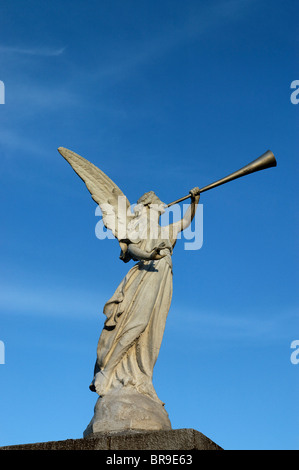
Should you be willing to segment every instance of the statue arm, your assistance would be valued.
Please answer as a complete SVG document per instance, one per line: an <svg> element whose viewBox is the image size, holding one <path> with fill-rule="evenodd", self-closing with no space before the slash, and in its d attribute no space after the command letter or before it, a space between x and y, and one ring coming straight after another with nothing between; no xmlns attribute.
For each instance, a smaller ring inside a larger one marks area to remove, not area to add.
<svg viewBox="0 0 299 470"><path fill-rule="evenodd" d="M128 247L128 251L131 256L134 260L141 260L139 261L146 260L157 260L163 258L165 255L160 254L160 250L164 249L165 245L166 244L162 243L160 245L149 253L141 249L137 246L131 243Z"/></svg>
<svg viewBox="0 0 299 470"><path fill-rule="evenodd" d="M185 230L191 223L195 215L198 203L200 198L199 189L200 188L196 187L189 191L191 195L191 202L186 212L185 213L183 218L177 222L171 224L170 229L172 233L172 238L176 239L177 234L181 231Z"/></svg>

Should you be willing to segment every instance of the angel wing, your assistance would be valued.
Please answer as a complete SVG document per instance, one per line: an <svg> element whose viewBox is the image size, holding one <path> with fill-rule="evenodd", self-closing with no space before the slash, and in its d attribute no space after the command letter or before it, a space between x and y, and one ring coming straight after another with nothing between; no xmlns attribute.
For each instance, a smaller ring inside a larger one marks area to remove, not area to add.
<svg viewBox="0 0 299 470"><path fill-rule="evenodd" d="M72 151L59 146L58 151L72 167L79 177L83 180L93 199L100 207L103 217L103 222L106 227L111 230L113 234L119 241L128 239L128 232L127 228L130 221L135 216L131 213L130 204L127 198L114 182L104 173L98 168L87 160Z"/></svg>

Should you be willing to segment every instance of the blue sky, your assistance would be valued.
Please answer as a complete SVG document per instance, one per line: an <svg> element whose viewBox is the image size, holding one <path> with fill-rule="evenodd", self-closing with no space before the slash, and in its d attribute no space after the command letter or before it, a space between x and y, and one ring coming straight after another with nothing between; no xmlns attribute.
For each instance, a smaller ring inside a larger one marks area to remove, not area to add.
<svg viewBox="0 0 299 470"><path fill-rule="evenodd" d="M298 365L290 363L291 342L299 339L297 277L298 229L297 206L298 146L296 142L299 105L291 104L291 81L299 79L296 28L296 1L245 0L221 1L70 1L56 2L12 0L1 4L0 33L0 79L5 83L5 104L0 106L1 248L0 285L0 339L5 345L5 364L0 366L0 445L75 438L80 438L93 413L96 395L89 391L98 339L105 319L101 309L130 267L119 261L118 241L96 239L96 206L79 178L56 151L59 146L70 148L98 166L118 184L132 204L146 191L154 190L166 204L184 195L193 187L205 185L238 169L271 148L279 166L238 180L203 194L203 247L197 251L185 251L183 241L177 243L173 257L174 269L174 293L161 350L154 372L154 384L159 397L165 402L173 428L195 428L226 449L299 449L298 420Z"/></svg>

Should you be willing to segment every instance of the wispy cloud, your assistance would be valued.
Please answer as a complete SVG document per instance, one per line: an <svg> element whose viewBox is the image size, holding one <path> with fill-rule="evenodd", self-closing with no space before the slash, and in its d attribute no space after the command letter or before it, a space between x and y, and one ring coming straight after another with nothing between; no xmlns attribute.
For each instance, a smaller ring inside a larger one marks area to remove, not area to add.
<svg viewBox="0 0 299 470"><path fill-rule="evenodd" d="M6 151L12 152L16 152L17 157L20 151L22 156L25 152L26 153L32 156L45 157L49 155L46 148L43 147L36 137L29 136L25 133L21 131L10 128L2 128L0 136L0 148L2 152L2 157L6 155Z"/></svg>
<svg viewBox="0 0 299 470"><path fill-rule="evenodd" d="M63 54L66 49L66 47L64 47L56 49L44 47L40 47L30 48L15 46L8 46L0 45L0 53L9 54L27 55L32 56L45 56L43 57L59 56Z"/></svg>
<svg viewBox="0 0 299 470"><path fill-rule="evenodd" d="M247 14L249 9L257 0L230 0L226 2L216 2L212 5L209 3L207 7L202 5L195 11L184 19L176 26L169 26L159 33L152 37L147 41L142 41L138 44L134 43L133 48L124 43L122 49L118 51L117 55L112 54L110 62L101 65L99 69L92 72L95 79L111 79L120 80L129 74L138 67L144 65L162 57L167 53L177 47L190 41L195 40L204 34L211 32L225 24L241 20Z"/></svg>
<svg viewBox="0 0 299 470"><path fill-rule="evenodd" d="M184 314L184 325L191 334L195 334L198 339L210 341L259 341L269 341L288 338L298 322L299 317L297 312L293 311L284 311L268 312L264 312L259 314L248 312L234 314L212 312L203 312L199 311L195 313L191 312ZM176 323L171 326L174 328L181 327L181 324Z"/></svg>
<svg viewBox="0 0 299 470"><path fill-rule="evenodd" d="M82 290L69 290L56 286L51 287L26 285L12 285L8 284L2 286L0 292L0 305L1 315L7 314L26 315L53 316L57 315L65 317L79 317L84 315L84 317L96 317L101 311L101 309L107 299L101 296L100 294Z"/></svg>
<svg viewBox="0 0 299 470"><path fill-rule="evenodd" d="M7 86L8 94L5 121L1 124L0 143L1 150L16 152L15 157L19 156L19 152L40 156L46 153L44 146L40 140L39 133L35 131L39 126L39 121L42 115L43 122L51 118L52 113L57 113L62 109L73 108L81 105L78 94L70 90L63 84L52 84L48 86L37 82L18 83L11 80ZM26 126L20 126L16 120L16 114L20 120L22 118L28 123L30 121L36 124L35 129L31 130L25 129Z"/></svg>

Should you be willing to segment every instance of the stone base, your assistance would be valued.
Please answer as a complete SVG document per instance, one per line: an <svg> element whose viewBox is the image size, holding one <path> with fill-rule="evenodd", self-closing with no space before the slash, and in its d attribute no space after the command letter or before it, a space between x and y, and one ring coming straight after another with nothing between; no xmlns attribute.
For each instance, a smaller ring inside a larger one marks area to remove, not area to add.
<svg viewBox="0 0 299 470"><path fill-rule="evenodd" d="M179 429L175 430L142 432L134 433L94 434L82 439L71 439L60 441L0 447L0 450L84 450L125 451L164 450L174 451L181 450L185 451L206 450L223 450L223 449L201 433L193 429Z"/></svg>
<svg viewBox="0 0 299 470"><path fill-rule="evenodd" d="M86 437L91 434L100 433L106 433L139 431L148 431L171 430L171 424L167 413L162 403L154 400L147 396L139 393L133 389L107 394L103 397L99 397L94 408L94 416L84 432L82 436Z"/></svg>

